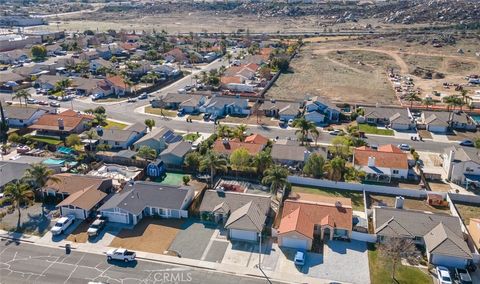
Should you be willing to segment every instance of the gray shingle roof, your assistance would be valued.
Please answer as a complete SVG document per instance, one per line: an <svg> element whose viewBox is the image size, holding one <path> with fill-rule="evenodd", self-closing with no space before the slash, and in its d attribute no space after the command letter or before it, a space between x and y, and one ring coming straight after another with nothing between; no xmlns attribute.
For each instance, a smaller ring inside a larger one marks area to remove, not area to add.
<svg viewBox="0 0 480 284"><path fill-rule="evenodd" d="M120 208L133 214L137 215L144 210L146 206L171 209L181 209L181 207L187 197L187 195L192 188L188 186L173 186L150 182L137 182L133 185L127 185L121 192L116 194L105 203L99 210L103 210L115 208Z"/></svg>
<svg viewBox="0 0 480 284"><path fill-rule="evenodd" d="M139 132L130 130L125 130L113 128L110 129L105 129L104 128L103 133L100 137L101 140L108 141L126 142L132 135L135 135Z"/></svg>
<svg viewBox="0 0 480 284"><path fill-rule="evenodd" d="M271 155L274 160L278 160L297 161L301 162L305 161L305 155L308 150L305 146L293 145L288 145L274 144L271 151Z"/></svg>
<svg viewBox="0 0 480 284"><path fill-rule="evenodd" d="M225 224L225 228L230 229L249 230L254 231L261 232L265 223L266 216L261 210L257 203L251 201L243 206L232 212Z"/></svg>
<svg viewBox="0 0 480 284"><path fill-rule="evenodd" d="M38 108L30 107L9 106L8 105L4 107L5 115L7 118L14 119L29 120L35 113L39 111L43 111L43 113L47 113L44 111Z"/></svg>
<svg viewBox="0 0 480 284"><path fill-rule="evenodd" d="M428 233L424 237L425 244L427 249L430 254L437 254L463 258L469 259L473 258L466 242L442 223L440 223Z"/></svg>
<svg viewBox="0 0 480 284"><path fill-rule="evenodd" d="M184 141L180 141L173 143L169 144L167 148L163 151L160 153L160 157L164 155L170 154L175 156L182 157L188 153L191 149L192 145L190 142Z"/></svg>
<svg viewBox="0 0 480 284"><path fill-rule="evenodd" d="M8 183L12 181L17 180L23 177L24 172L29 168L30 168L30 164L19 163L7 162L1 162L0 160L0 187L2 187Z"/></svg>
<svg viewBox="0 0 480 284"><path fill-rule="evenodd" d="M178 141L182 140L182 137L174 133L173 130L167 127L163 127L159 128L156 128L151 131L137 141L135 144L141 143L151 139L158 141L162 140L160 139L165 139L165 142L168 143L178 142Z"/></svg>

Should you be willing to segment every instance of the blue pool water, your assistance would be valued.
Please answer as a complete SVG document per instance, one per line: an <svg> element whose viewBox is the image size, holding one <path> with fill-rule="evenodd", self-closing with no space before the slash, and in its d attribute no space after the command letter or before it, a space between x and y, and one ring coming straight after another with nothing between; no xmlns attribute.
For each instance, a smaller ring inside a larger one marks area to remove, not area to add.
<svg viewBox="0 0 480 284"><path fill-rule="evenodd" d="M70 148L62 146L63 147L60 147L56 150L60 153L65 154L73 154L74 152L74 150Z"/></svg>
<svg viewBox="0 0 480 284"><path fill-rule="evenodd" d="M478 124L480 124L480 115L473 115L471 116L474 121Z"/></svg>
<svg viewBox="0 0 480 284"><path fill-rule="evenodd" d="M64 160L48 158L48 159L45 160L41 163L48 165L64 165L65 161Z"/></svg>

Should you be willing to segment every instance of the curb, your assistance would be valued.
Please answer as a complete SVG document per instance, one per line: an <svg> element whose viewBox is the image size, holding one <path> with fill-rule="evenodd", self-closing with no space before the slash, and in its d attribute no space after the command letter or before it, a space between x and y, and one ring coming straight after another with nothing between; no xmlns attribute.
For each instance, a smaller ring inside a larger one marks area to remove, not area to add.
<svg viewBox="0 0 480 284"><path fill-rule="evenodd" d="M35 244L35 242L34 241L26 240L25 239L12 237L1 235L0 238L3 239L14 240L12 241L26 242L31 244Z"/></svg>

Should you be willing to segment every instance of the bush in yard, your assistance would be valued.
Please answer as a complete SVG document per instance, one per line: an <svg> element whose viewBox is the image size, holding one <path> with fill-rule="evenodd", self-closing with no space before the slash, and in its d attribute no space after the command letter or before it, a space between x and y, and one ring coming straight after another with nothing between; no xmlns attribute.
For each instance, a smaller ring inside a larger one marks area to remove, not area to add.
<svg viewBox="0 0 480 284"><path fill-rule="evenodd" d="M188 184L190 181L190 177L187 175L183 176L182 178L184 185L188 185Z"/></svg>

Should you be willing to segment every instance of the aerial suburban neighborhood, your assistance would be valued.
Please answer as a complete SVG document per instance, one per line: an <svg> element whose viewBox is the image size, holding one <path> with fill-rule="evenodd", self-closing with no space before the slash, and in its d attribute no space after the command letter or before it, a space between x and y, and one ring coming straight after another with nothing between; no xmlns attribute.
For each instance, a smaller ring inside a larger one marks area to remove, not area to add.
<svg viewBox="0 0 480 284"><path fill-rule="evenodd" d="M480 2L473 0L351 1L216 1L72 1L56 0L26 1L8 0L0 3L0 283L281 283L424 284L480 283L480 13Z"/></svg>

